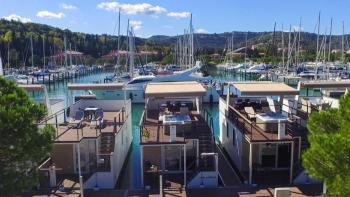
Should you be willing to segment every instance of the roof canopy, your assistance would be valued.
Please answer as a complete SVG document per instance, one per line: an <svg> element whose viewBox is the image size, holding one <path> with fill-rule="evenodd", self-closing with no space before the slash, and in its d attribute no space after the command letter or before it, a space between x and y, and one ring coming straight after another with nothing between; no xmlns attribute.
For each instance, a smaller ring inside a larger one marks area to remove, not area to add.
<svg viewBox="0 0 350 197"><path fill-rule="evenodd" d="M273 96L292 95L298 95L299 91L298 90L287 85L283 83L263 82L247 82L245 83L233 83L233 86L236 90L238 96Z"/></svg>
<svg viewBox="0 0 350 197"><path fill-rule="evenodd" d="M24 89L27 91L44 91L45 87L45 85L34 84L26 85L21 85L23 84L17 86Z"/></svg>
<svg viewBox="0 0 350 197"><path fill-rule="evenodd" d="M309 81L301 82L301 87L310 88L345 88L350 87L350 80L344 80L340 81Z"/></svg>
<svg viewBox="0 0 350 197"><path fill-rule="evenodd" d="M206 92L206 90L200 83L196 82L164 82L162 83L149 83L146 87L145 92L145 96L146 98L155 97L191 97L204 96Z"/></svg>
<svg viewBox="0 0 350 197"><path fill-rule="evenodd" d="M67 84L68 90L106 90L117 89L121 89L125 86L124 85L123 83L106 83L102 84Z"/></svg>

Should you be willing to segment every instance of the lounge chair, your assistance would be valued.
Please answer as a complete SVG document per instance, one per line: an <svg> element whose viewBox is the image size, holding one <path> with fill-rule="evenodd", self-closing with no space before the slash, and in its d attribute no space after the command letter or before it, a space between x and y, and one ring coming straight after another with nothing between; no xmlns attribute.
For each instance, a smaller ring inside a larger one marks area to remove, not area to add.
<svg viewBox="0 0 350 197"><path fill-rule="evenodd" d="M92 120L91 119L90 127L102 127L103 125L104 118L103 120L104 114L102 109L100 109L96 110L96 111Z"/></svg>
<svg viewBox="0 0 350 197"><path fill-rule="evenodd" d="M305 100L303 97L301 100L302 107L301 105L301 110L308 113L309 115L311 112L311 104L309 100Z"/></svg>
<svg viewBox="0 0 350 197"><path fill-rule="evenodd" d="M180 114L183 115L188 115L189 114L189 110L188 107L180 107Z"/></svg>
<svg viewBox="0 0 350 197"><path fill-rule="evenodd" d="M254 107L244 107L244 109L250 119L256 118L256 114L254 109L252 108Z"/></svg>
<svg viewBox="0 0 350 197"><path fill-rule="evenodd" d="M76 110L75 116L70 118L69 122L69 126L70 125L74 128L80 128L82 124L84 117L84 112L80 110L78 110L77 112Z"/></svg>
<svg viewBox="0 0 350 197"><path fill-rule="evenodd" d="M262 108L262 112L265 113L270 113L271 111L269 107L267 106L263 106Z"/></svg>

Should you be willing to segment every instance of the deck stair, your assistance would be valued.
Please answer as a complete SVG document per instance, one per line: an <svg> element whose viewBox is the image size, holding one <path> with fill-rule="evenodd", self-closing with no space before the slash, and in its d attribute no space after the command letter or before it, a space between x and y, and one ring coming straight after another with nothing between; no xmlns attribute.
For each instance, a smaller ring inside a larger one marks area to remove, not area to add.
<svg viewBox="0 0 350 197"><path fill-rule="evenodd" d="M114 135L116 134L112 133L104 133L101 135L101 139L99 149L100 154L108 154L114 151L114 143L115 139Z"/></svg>

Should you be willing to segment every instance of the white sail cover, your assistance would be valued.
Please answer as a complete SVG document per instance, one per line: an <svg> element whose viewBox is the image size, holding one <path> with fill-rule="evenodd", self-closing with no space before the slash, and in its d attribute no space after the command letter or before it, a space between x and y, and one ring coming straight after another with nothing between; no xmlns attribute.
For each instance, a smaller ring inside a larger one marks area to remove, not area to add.
<svg viewBox="0 0 350 197"><path fill-rule="evenodd" d="M0 56L0 76L3 76L4 75L3 71L2 60Z"/></svg>

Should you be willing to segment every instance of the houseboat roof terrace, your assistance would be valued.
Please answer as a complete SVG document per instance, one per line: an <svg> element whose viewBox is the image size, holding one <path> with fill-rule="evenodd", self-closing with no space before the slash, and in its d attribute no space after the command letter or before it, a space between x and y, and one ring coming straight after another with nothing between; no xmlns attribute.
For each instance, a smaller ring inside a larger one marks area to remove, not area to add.
<svg viewBox="0 0 350 197"><path fill-rule="evenodd" d="M243 83L231 83L230 86L233 86L233 95L229 94L222 99L226 99L227 105L227 116L245 136L250 141L260 142L269 141L291 141L294 137L302 135L305 129L296 123L293 114L297 109L294 109L295 105L293 101L282 97L287 96L292 96L300 94L298 90L282 83L262 82L247 82ZM280 96L279 101L273 100L271 96Z"/></svg>
<svg viewBox="0 0 350 197"><path fill-rule="evenodd" d="M145 92L146 102L145 109L140 122L140 134L141 144L181 143L185 143L185 139L197 139L201 136L212 136L212 132L210 128L212 121L209 114L204 110L202 110L201 101L201 97L205 95L206 91L204 87L199 82L165 82L163 83L151 83L146 86ZM174 134L172 128L176 128L176 132Z"/></svg>

